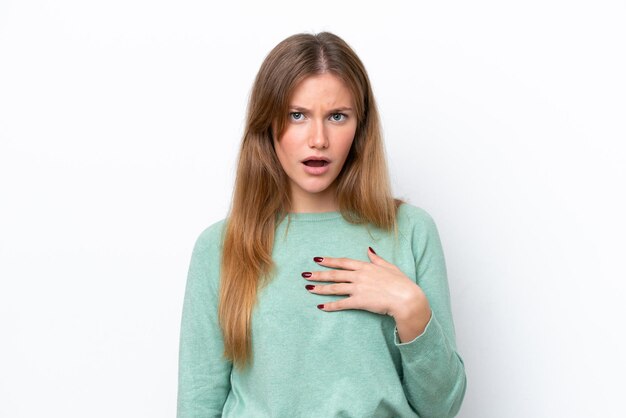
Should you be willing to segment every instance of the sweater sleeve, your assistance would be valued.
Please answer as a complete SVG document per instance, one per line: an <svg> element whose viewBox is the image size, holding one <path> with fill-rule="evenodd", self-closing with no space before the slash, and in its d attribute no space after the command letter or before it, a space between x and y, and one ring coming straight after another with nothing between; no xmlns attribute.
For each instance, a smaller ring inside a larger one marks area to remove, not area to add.
<svg viewBox="0 0 626 418"><path fill-rule="evenodd" d="M434 418L453 417L458 413L465 394L466 378L463 361L456 351L455 333L450 304L449 288L443 250L435 223L430 215L422 209L414 208L417 216L410 239L416 264L416 281L428 298L432 313L431 318L422 334L411 341L400 343L396 327L394 331L394 343L400 352L403 374L403 384L408 401L421 418Z"/></svg>
<svg viewBox="0 0 626 418"><path fill-rule="evenodd" d="M217 317L218 296L216 283L219 283L219 224L214 224L203 231L197 239L193 249L187 277L182 313L179 348L177 418L204 417L221 417L223 406L230 390L230 374L233 364L223 357L223 340Z"/></svg>

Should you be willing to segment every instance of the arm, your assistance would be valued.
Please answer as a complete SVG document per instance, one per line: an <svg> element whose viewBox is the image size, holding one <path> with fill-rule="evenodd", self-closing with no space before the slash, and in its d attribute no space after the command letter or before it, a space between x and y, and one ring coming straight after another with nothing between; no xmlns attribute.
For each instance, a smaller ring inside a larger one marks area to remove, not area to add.
<svg viewBox="0 0 626 418"><path fill-rule="evenodd" d="M403 384L408 401L421 417L452 417L457 414L465 394L466 380L463 362L456 350L455 334L451 310L446 268L443 251L436 226L432 218L422 209L417 208L418 218L410 239L416 263L417 283L427 297L431 310L431 315L423 332L412 340L401 342L396 328L394 337L396 346L400 349L403 372Z"/></svg>
<svg viewBox="0 0 626 418"><path fill-rule="evenodd" d="M217 317L218 296L216 283L219 283L219 225L215 224L202 232L195 243L189 266L182 314L179 350L177 418L200 417L221 417L222 409L230 390L230 375L232 363L223 358L223 340Z"/></svg>

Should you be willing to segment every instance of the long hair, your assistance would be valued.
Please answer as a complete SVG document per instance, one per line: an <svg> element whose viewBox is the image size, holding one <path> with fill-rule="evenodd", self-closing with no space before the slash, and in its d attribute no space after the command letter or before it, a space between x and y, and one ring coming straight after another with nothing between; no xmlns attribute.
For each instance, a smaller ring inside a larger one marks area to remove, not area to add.
<svg viewBox="0 0 626 418"><path fill-rule="evenodd" d="M273 138L280 138L285 129L291 94L299 83L310 76L329 72L343 81L352 93L357 119L357 127L352 145L343 167L336 179L336 197L339 209L345 219L352 223L369 223L386 230L396 229L396 209L403 201L392 198L379 119L369 79L363 64L353 50L339 37L326 31L316 34L297 34L284 39L267 55L256 77L249 100L247 118L239 155L231 207L226 222L221 263L221 279L218 314L224 341L224 356L240 369L252 361L251 342L251 319L259 288L269 280L275 268L271 255L276 225L287 215L291 206L289 180L280 163L274 149Z"/></svg>

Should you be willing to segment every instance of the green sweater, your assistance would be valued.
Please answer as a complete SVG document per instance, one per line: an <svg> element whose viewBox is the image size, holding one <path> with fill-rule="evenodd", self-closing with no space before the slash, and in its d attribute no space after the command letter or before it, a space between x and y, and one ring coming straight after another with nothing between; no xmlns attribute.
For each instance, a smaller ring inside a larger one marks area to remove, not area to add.
<svg viewBox="0 0 626 418"><path fill-rule="evenodd" d="M277 267L276 274L268 285L260 289L252 320L253 367L240 371L223 358L223 341L217 318L221 240L225 219L208 226L197 238L189 266L181 323L177 414L179 418L196 417L387 417L452 417L458 412L465 393L466 380L463 362L457 353L444 256L437 228L431 216L423 209L404 203L398 209L398 240L393 234L371 226L349 224L339 212L311 213L291 213L288 230L287 218L277 225L272 255ZM393 317L360 310L326 312L317 308L318 304L347 296L311 294L304 287L311 283L302 277L301 272L328 269L312 261L315 256L346 257L369 262L367 251L370 245L378 255L397 266L420 286L427 295L433 314L424 332L412 341L400 343Z"/></svg>

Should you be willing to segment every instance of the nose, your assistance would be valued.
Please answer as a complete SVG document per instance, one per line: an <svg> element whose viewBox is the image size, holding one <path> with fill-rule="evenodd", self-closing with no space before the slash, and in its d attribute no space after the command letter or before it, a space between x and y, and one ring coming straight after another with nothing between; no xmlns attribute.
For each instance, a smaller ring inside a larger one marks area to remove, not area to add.
<svg viewBox="0 0 626 418"><path fill-rule="evenodd" d="M310 125L311 127L309 139L309 147L314 148L321 149L328 148L328 139L323 121L316 121Z"/></svg>

